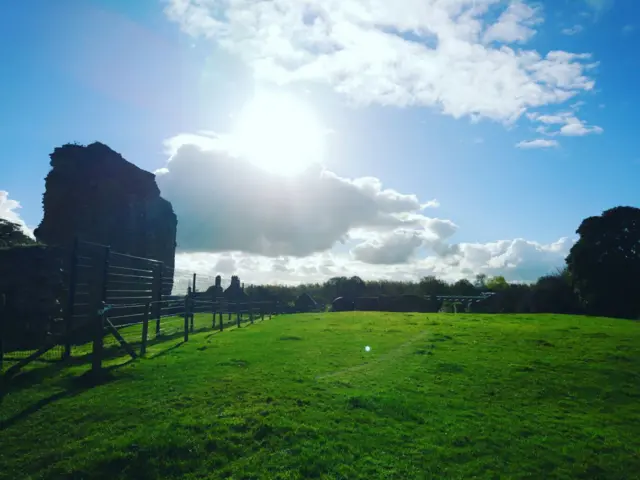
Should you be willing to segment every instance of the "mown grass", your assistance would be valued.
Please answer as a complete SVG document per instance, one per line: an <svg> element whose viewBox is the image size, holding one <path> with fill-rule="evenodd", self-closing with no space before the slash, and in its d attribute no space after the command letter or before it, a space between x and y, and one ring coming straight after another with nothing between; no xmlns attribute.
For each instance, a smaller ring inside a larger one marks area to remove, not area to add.
<svg viewBox="0 0 640 480"><path fill-rule="evenodd" d="M0 478L123 478L140 479L179 478L292 479L531 478L640 479L640 324L612 319L544 315L536 316L356 313L286 315L224 333L202 332L194 335L183 345L177 339L150 347L149 357L122 365L124 357L107 362L118 366L101 385L90 386L79 375L87 370L86 364L72 365L32 387L18 379L0 407Z"/></svg>

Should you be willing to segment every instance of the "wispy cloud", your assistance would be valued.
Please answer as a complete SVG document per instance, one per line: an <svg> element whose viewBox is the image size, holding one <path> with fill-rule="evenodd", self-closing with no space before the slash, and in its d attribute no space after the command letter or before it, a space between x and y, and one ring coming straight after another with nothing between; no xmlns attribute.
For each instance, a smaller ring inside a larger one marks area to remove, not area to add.
<svg viewBox="0 0 640 480"><path fill-rule="evenodd" d="M531 120L544 124L544 126L540 126L536 128L536 132L549 136L561 135L564 136L583 136L591 134L600 134L604 131L601 127L594 125L589 125L584 121L580 119L571 111L561 112L549 115L531 114L527 116ZM553 125L563 125L557 130L550 130L549 127Z"/></svg>
<svg viewBox="0 0 640 480"><path fill-rule="evenodd" d="M636 28L636 26L634 25L628 24L630 25L625 25L622 29L622 34L625 35L629 35L635 32Z"/></svg>
<svg viewBox="0 0 640 480"><path fill-rule="evenodd" d="M614 0L585 0L588 6L594 10L598 14L602 13L612 8L614 4Z"/></svg>
<svg viewBox="0 0 640 480"><path fill-rule="evenodd" d="M568 28L564 28L561 32L565 35L572 36L581 33L584 29L585 28L581 25L577 24L573 26Z"/></svg>
<svg viewBox="0 0 640 480"><path fill-rule="evenodd" d="M534 149L549 148L558 147L559 143L555 140L543 139L537 139L529 141L523 141L519 142L516 146L517 148L526 149Z"/></svg>

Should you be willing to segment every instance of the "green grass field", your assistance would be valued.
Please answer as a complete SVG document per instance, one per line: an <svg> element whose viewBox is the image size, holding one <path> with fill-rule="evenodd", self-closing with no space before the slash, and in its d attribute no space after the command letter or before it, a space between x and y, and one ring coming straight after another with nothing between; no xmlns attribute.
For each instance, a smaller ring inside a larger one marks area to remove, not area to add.
<svg viewBox="0 0 640 480"><path fill-rule="evenodd" d="M398 314L352 312L282 316L226 332L198 332L184 345L176 339L150 346L148 358L126 363L126 356L109 360L109 378L101 385L90 387L81 375L88 369L82 359L64 368L48 366L28 371L16 381L0 407L0 478L149 479L172 478L296 479L309 478L344 479L392 478L396 479L549 478L626 479L640 478L640 325L631 321L566 316Z"/></svg>

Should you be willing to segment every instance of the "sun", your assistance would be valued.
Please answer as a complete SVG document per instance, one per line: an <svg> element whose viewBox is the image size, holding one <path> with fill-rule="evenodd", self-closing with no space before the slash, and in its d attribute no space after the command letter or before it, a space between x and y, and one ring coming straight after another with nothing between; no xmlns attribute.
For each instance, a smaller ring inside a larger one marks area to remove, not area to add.
<svg viewBox="0 0 640 480"><path fill-rule="evenodd" d="M298 174L315 163L321 163L323 154L324 133L311 108L294 97L285 94L267 93L259 93L244 107L238 116L233 135L234 141L239 152L254 164L272 173L288 176Z"/></svg>

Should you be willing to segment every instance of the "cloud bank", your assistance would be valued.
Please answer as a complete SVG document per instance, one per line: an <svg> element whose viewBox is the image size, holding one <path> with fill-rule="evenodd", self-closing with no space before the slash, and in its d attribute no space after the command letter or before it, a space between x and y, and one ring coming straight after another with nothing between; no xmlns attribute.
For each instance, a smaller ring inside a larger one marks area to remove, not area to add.
<svg viewBox="0 0 640 480"><path fill-rule="evenodd" d="M371 177L345 178L315 166L295 177L283 177L268 173L254 164L229 154L213 137L201 138L192 143L193 136L179 136L168 141L173 152L166 166L158 171L157 180L164 197L171 201L178 216L178 268L191 269L207 276L239 274L248 283L295 283L324 280L337 275L359 275L365 278L415 280L424 275L434 275L453 280L464 277L471 278L478 273L499 274L515 281L530 281L562 264L573 242L567 238L548 245L522 239L482 243L454 243L454 238L459 228L452 220L427 215L428 208L437 208L438 201L425 202L416 195L386 188L379 179Z"/></svg>
<svg viewBox="0 0 640 480"><path fill-rule="evenodd" d="M327 85L353 102L400 106L413 105L431 107L453 117L485 118L502 122L512 122L531 109L561 103L593 88L596 82L590 77L591 54L560 51L539 52L524 47L544 21L542 8L521 0L402 0L394 2L383 0L281 0L273 2L170 0L165 10L167 17L178 24L188 35L207 39L239 58L251 67L257 79L282 84L297 82L317 82Z"/></svg>

